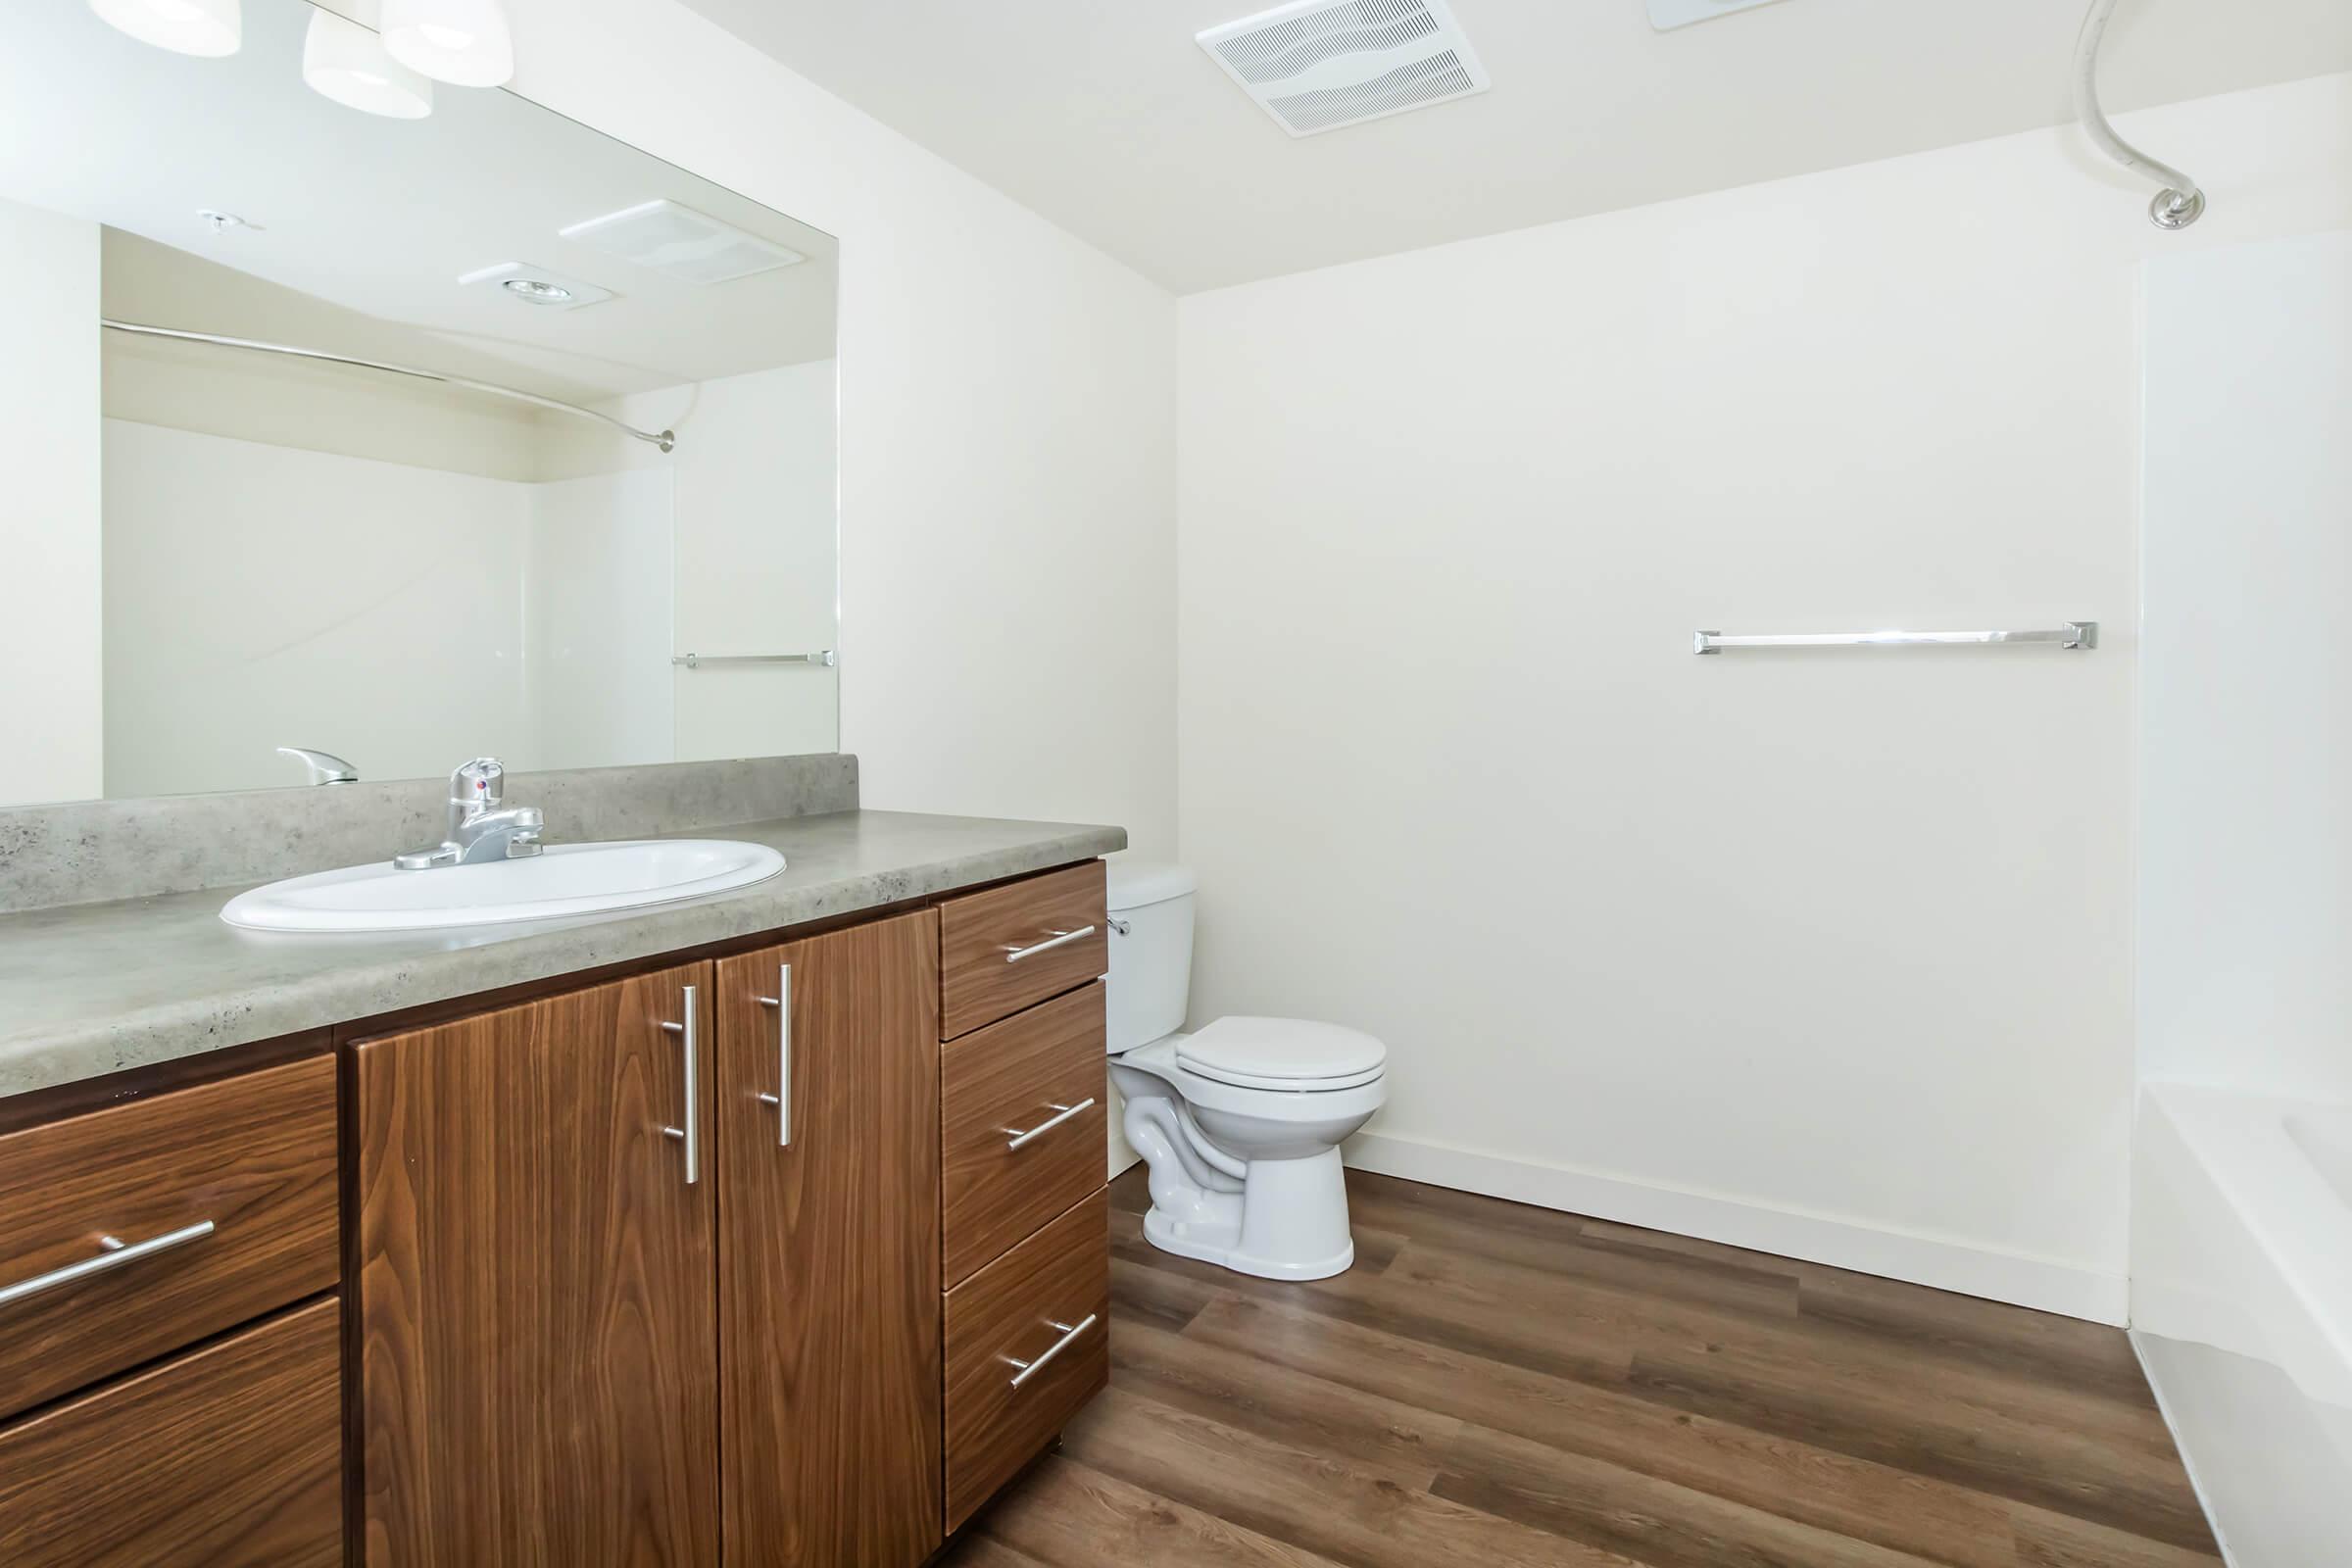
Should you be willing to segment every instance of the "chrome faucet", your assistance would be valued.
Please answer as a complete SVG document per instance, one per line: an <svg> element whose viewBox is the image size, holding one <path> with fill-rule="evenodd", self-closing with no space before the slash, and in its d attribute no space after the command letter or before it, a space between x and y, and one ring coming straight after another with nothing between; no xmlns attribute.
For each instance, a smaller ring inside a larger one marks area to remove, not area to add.
<svg viewBox="0 0 2352 1568"><path fill-rule="evenodd" d="M478 758L460 766L451 775L444 841L436 848L397 855L392 862L398 869L418 870L540 855L543 815L538 808L503 806L504 767L495 758Z"/></svg>
<svg viewBox="0 0 2352 1568"><path fill-rule="evenodd" d="M276 748L277 754L290 757L307 769L308 783L314 785L333 784L359 781L360 776L355 765L342 758L314 749L285 746Z"/></svg>

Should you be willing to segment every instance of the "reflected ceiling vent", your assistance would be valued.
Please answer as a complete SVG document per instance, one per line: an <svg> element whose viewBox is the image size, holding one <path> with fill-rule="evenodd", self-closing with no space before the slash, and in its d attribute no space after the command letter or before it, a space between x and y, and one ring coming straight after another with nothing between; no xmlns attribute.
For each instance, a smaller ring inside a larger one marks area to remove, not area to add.
<svg viewBox="0 0 2352 1568"><path fill-rule="evenodd" d="M1667 31L1733 13L1772 3L1776 0L1646 0L1647 16L1655 31Z"/></svg>
<svg viewBox="0 0 2352 1568"><path fill-rule="evenodd" d="M806 256L667 199L658 199L560 229L560 234L625 261L697 284L720 283L799 264Z"/></svg>
<svg viewBox="0 0 2352 1568"><path fill-rule="evenodd" d="M1303 0L1198 33L1197 41L1239 85L1296 138L1484 92L1491 81L1444 0Z"/></svg>

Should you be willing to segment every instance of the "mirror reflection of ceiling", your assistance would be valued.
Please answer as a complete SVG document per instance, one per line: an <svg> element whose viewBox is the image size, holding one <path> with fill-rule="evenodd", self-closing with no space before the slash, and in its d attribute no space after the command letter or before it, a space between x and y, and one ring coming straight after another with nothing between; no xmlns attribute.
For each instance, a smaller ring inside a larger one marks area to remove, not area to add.
<svg viewBox="0 0 2352 1568"><path fill-rule="evenodd" d="M439 87L430 117L407 122L365 114L323 99L301 79L302 45L313 8L304 0L245 0L244 45L235 56L206 60L156 49L118 32L77 2L12 5L8 47L0 52L0 197L98 221L219 265L110 267L106 310L121 318L183 329L286 342L288 322L281 289L251 286L238 272L309 295L328 307L305 314L303 347L415 363L576 402L712 379L832 356L837 246L827 235L504 91ZM686 281L561 235L567 226L665 198L808 258L796 264L712 285ZM613 292L612 298L570 310L531 304L490 282L459 283L464 274L514 262ZM230 212L253 225L215 233L198 211Z"/></svg>

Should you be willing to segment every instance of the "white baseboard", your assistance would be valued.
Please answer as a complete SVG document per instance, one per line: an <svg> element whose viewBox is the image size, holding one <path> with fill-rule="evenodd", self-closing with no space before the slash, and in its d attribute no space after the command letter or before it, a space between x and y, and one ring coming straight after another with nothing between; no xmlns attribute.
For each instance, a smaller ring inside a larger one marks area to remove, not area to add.
<svg viewBox="0 0 2352 1568"><path fill-rule="evenodd" d="M1427 1141L1365 1132L1344 1146L1348 1166L1439 1186L1695 1238L2119 1326L2128 1320L2128 1280L2056 1261L1729 1198L1658 1186L1568 1167L1511 1159Z"/></svg>

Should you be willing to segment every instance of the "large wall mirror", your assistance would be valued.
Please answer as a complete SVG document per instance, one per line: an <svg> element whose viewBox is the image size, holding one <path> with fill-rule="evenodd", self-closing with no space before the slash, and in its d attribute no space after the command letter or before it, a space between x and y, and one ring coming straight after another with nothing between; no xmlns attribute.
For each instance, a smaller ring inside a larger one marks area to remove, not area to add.
<svg viewBox="0 0 2352 1568"><path fill-rule="evenodd" d="M835 242L822 233L505 91L432 86L429 107L363 72L334 76L335 48L373 41L344 15L296 0L244 0L241 49L201 59L142 45L74 3L12 7L0 72L0 441L11 470L0 554L0 804L299 785L317 776L288 747L332 754L369 779L437 775L478 753L529 769L835 750L837 745Z"/></svg>

